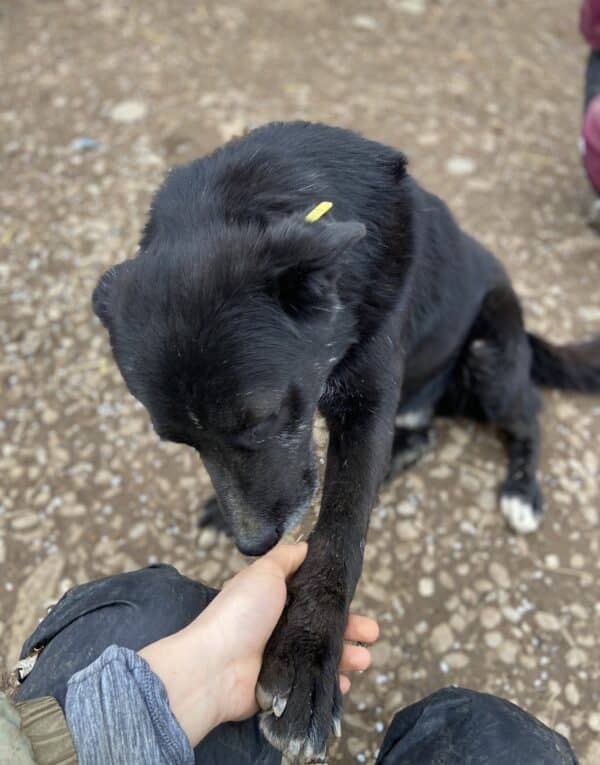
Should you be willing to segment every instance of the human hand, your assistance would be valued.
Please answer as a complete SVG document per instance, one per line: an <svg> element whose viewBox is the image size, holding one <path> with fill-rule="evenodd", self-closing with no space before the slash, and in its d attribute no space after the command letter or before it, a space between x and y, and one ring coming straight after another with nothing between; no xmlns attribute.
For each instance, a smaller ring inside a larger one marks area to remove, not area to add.
<svg viewBox="0 0 600 765"><path fill-rule="evenodd" d="M302 564L307 552L306 542L294 545L280 544L227 582L221 592L203 612L185 629L143 649L140 653L164 682L172 710L194 747L214 727L224 721L240 720L250 716L258 710L255 691L264 649L280 617L286 602L288 580ZM378 623L365 617L350 615L344 636L347 641L373 643L378 637ZM370 664L370 656L366 647L345 644L340 663L340 673L365 670ZM340 677L340 686L343 694L350 689L350 679L343 673Z"/></svg>

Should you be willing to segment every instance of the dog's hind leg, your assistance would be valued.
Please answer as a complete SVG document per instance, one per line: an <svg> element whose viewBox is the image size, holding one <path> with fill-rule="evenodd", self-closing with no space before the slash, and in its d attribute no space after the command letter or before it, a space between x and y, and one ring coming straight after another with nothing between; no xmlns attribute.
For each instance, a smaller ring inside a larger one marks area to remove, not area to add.
<svg viewBox="0 0 600 765"><path fill-rule="evenodd" d="M539 457L540 439L537 417L540 407L540 400L531 380L531 350L524 328L521 310L518 299L510 286L505 285L490 292L484 301L467 345L463 363L458 371L462 385L468 389L462 395L466 406L465 414L472 414L496 425L506 438L509 465L507 477L501 488L500 501L502 511L509 525L517 532L529 533L537 529L542 517L543 509L542 497L536 478Z"/></svg>

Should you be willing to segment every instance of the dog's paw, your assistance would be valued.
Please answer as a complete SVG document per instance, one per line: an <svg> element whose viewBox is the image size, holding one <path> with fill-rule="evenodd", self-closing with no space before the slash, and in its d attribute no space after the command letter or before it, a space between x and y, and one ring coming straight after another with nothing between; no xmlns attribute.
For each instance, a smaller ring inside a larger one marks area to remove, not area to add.
<svg viewBox="0 0 600 765"><path fill-rule="evenodd" d="M328 736L332 733L339 737L341 733L342 696L339 687L338 668L341 646L337 647L326 637L317 637L306 628L302 631L286 626L284 621L282 629L276 630L265 652L264 661L256 693L258 705L263 710L259 725L266 739L285 756L290 763L325 763Z"/></svg>
<svg viewBox="0 0 600 765"><path fill-rule="evenodd" d="M501 510L509 526L516 532L522 534L534 533L540 525L543 515L543 503L541 493L535 484L529 491L517 490L506 485L501 494L500 502Z"/></svg>
<svg viewBox="0 0 600 765"><path fill-rule="evenodd" d="M436 439L433 427L429 426L416 429L401 428L396 431L394 439L390 464L385 480L389 481L415 464L428 452L434 447Z"/></svg>

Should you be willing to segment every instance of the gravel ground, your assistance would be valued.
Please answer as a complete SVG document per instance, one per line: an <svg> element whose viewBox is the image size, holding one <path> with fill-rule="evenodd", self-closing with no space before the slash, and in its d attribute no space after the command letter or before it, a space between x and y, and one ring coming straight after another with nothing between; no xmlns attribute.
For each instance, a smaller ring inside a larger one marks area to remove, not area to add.
<svg viewBox="0 0 600 765"><path fill-rule="evenodd" d="M415 176L449 202L463 225L499 254L514 278L532 328L561 341L600 330L599 242L583 223L587 190L576 150L585 51L577 36L575 0L486 0L286 1L268 9L257 0L239 2L23 0L0 7L4 85L0 92L2 163L0 258L1 411L0 590L0 666L9 664L45 607L73 584L163 559L189 575L218 585L245 563L227 539L196 529L196 519L211 487L199 460L189 449L157 442L143 409L128 395L109 353L107 339L88 307L91 290L103 268L133 254L150 196L168 167L203 153L244 129L272 119L310 118L347 126L406 150ZM393 710L451 682L505 695L569 736L584 765L600 763L599 453L600 400L552 393L545 396L542 484L547 498L547 521L534 537L518 538L507 531L496 506L496 490L504 470L504 456L494 433L469 423L439 422L437 447L418 466L383 490L373 518L355 609L377 616L383 630L371 670L355 680L346 707L343 740L332 747L332 762L371 762Z"/></svg>

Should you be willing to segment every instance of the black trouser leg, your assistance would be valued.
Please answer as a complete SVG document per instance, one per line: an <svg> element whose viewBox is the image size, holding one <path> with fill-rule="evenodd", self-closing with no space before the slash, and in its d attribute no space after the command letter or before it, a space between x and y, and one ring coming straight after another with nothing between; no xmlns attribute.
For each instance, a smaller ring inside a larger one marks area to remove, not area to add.
<svg viewBox="0 0 600 765"><path fill-rule="evenodd" d="M592 98L600 92L600 51L591 50L589 55L586 70L584 100L584 112Z"/></svg>
<svg viewBox="0 0 600 765"><path fill-rule="evenodd" d="M37 646L44 646L32 670L18 690L17 700L21 701L47 695L55 697L63 709L69 678L98 658L108 646L113 644L137 650L185 627L210 603L217 591L180 575L172 566L158 565L84 584L69 591L43 620L23 646L21 658L26 657ZM261 735L256 716L243 722L223 724L212 731L195 749L195 762L204 765L280 765L281 756Z"/></svg>
<svg viewBox="0 0 600 765"><path fill-rule="evenodd" d="M518 707L501 698L451 686L439 691L397 713L386 734L376 765L429 765L433 763L440 765L518 765L577 765L577 759L567 740Z"/></svg>

